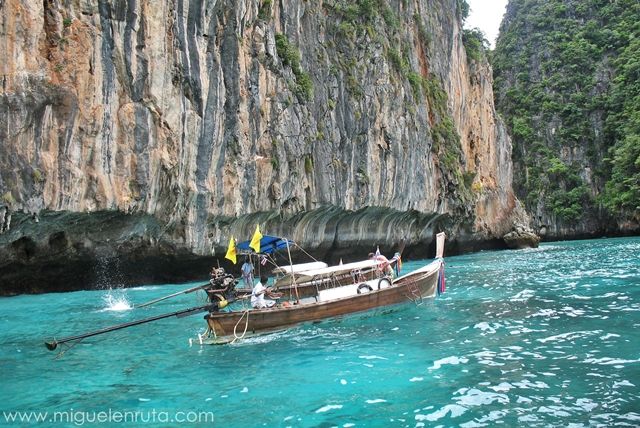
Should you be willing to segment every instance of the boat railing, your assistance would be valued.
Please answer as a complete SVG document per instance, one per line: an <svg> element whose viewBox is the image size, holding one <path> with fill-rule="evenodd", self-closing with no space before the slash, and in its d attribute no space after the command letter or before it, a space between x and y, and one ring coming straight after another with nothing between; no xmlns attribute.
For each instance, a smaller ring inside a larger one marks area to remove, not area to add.
<svg viewBox="0 0 640 428"><path fill-rule="evenodd" d="M440 268L441 263L437 260L417 270L404 275L394 279L393 284L403 285L409 282L417 281L423 278L431 275L436 270Z"/></svg>
<svg viewBox="0 0 640 428"><path fill-rule="evenodd" d="M314 277L313 284L319 292L322 289L329 289L362 282L373 279L378 279L385 276L379 269L375 268L369 269L357 269L342 273L337 275L333 273L327 276L321 275Z"/></svg>
<svg viewBox="0 0 640 428"><path fill-rule="evenodd" d="M359 284L373 279L388 278L393 286L407 285L407 281L414 281L419 280L431 274L433 270L439 268L439 263L434 262L408 274L395 278L391 278L384 273L378 266L374 266L367 268L359 268L338 272L319 273L295 284L278 286L272 291L282 291L294 296L294 288L314 289L313 293L316 297L322 291L354 284ZM304 294L310 296L309 291Z"/></svg>
<svg viewBox="0 0 640 428"><path fill-rule="evenodd" d="M368 280L377 279L386 277L382 271L376 267L373 267L369 269L355 269L339 273L334 272L315 275L308 280L295 284L295 287L314 287L317 294L322 290L327 290L352 284L356 284L364 282ZM294 285L286 285L286 289L294 288ZM276 291L279 291L283 289L277 288Z"/></svg>

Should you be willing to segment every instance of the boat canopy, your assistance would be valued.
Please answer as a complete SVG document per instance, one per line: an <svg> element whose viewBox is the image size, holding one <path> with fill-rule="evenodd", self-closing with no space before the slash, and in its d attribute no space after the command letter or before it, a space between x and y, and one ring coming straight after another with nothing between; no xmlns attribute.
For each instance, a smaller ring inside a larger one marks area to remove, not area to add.
<svg viewBox="0 0 640 428"><path fill-rule="evenodd" d="M260 240L260 253L271 254L279 250L287 248L287 241L289 246L296 245L293 241L288 240L285 238L264 235ZM253 253L254 251L250 246L251 240L247 240L239 243L236 246L237 250L241 251L243 253Z"/></svg>
<svg viewBox="0 0 640 428"><path fill-rule="evenodd" d="M307 270L299 273L300 276L313 277L327 277L332 275L336 275L353 271L375 268L380 263L372 259L362 261L332 266L324 268L311 270Z"/></svg>
<svg viewBox="0 0 640 428"><path fill-rule="evenodd" d="M303 271L320 269L328 267L327 263L321 262L311 262L307 263L297 264L291 265L279 266L273 270L273 274L284 274L294 272L298 273Z"/></svg>
<svg viewBox="0 0 640 428"><path fill-rule="evenodd" d="M314 280L321 280L347 273L361 271L375 268L381 263L374 260L365 260L363 261L350 263L320 268L305 270L294 270L294 273L288 272L282 277L277 279L275 282L276 287L291 285L295 282L306 282Z"/></svg>

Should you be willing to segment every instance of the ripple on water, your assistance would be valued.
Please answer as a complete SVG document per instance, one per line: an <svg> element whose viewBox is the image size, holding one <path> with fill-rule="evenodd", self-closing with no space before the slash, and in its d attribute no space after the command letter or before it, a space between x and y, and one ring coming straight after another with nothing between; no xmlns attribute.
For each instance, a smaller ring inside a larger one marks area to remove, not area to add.
<svg viewBox="0 0 640 428"><path fill-rule="evenodd" d="M482 331L482 335L488 334L492 334L496 333L498 329L502 327L502 325L498 323L481 322L474 325L474 328L478 329Z"/></svg>
<svg viewBox="0 0 640 428"><path fill-rule="evenodd" d="M452 356L441 359L440 359L434 362L432 367L429 368L430 372L432 370L436 370L440 369L443 365L453 365L464 364L468 362L469 360L468 359L464 357L463 357Z"/></svg>
<svg viewBox="0 0 640 428"><path fill-rule="evenodd" d="M624 364L629 364L633 363L640 362L640 359L629 360L607 357L601 358L588 358L584 360L584 364L585 363L600 365L612 365L617 367L615 368L620 368L624 367Z"/></svg>
<svg viewBox="0 0 640 428"><path fill-rule="evenodd" d="M315 413L321 413L328 412L332 410L336 410L344 408L342 404L329 404L331 405L326 405L316 410Z"/></svg>
<svg viewBox="0 0 640 428"><path fill-rule="evenodd" d="M595 331L583 331L569 332L547 337L545 338L537 339L537 341L541 343L554 342L562 343L565 342L571 342L577 339L584 338L595 335L601 334L602 332L600 329Z"/></svg>
<svg viewBox="0 0 640 428"><path fill-rule="evenodd" d="M526 289L520 292L519 292L510 298L510 301L517 302L524 302L528 301L531 297L535 296L535 291L533 290Z"/></svg>
<svg viewBox="0 0 640 428"><path fill-rule="evenodd" d="M506 404L510 401L508 395L494 392L488 392L473 388L461 388L454 393L453 400L457 401L460 405L467 407L474 406L480 406L490 404L496 402L500 404Z"/></svg>
<svg viewBox="0 0 640 428"><path fill-rule="evenodd" d="M357 358L368 360L387 360L387 358L375 355L362 355Z"/></svg>
<svg viewBox="0 0 640 428"><path fill-rule="evenodd" d="M434 422L447 416L448 414L452 418L458 417L464 414L468 410L464 406L453 404L449 404L436 411L429 414L424 415L419 413L415 415L415 421L425 421Z"/></svg>
<svg viewBox="0 0 640 428"><path fill-rule="evenodd" d="M201 316L167 320L88 339L68 350L61 359L43 358L40 342L44 336L73 334L145 315L126 312L129 294L135 302L149 301L184 287L176 285L111 291L109 300L102 301L105 290L0 299L0 364L5 388L0 388L0 401L8 408L35 408L51 411L63 407L101 411L106 403L116 403L132 410L171 403L180 409L215 408L216 421L231 421L240 426L303 426L487 426L640 426L640 358L636 338L640 323L640 238L621 240L543 244L539 250L488 252L449 258L447 293L442 297L386 314L305 325L270 335L249 337L231 346L205 346L188 348L185 339L206 326ZM193 306L190 294L149 309L148 314L165 313Z"/></svg>

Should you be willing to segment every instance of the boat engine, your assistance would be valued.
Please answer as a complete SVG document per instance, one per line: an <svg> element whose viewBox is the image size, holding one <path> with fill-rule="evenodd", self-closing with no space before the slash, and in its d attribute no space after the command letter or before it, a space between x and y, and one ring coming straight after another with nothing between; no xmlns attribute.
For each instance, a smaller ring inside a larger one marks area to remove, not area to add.
<svg viewBox="0 0 640 428"><path fill-rule="evenodd" d="M210 285L205 290L210 301L214 303L235 298L235 288L238 282L231 274L227 274L223 268L218 268L213 270L211 274Z"/></svg>

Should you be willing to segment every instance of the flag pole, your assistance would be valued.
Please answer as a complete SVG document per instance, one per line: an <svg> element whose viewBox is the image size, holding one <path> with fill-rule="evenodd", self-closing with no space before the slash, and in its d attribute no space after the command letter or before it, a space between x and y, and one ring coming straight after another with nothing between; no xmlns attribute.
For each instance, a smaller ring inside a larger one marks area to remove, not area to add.
<svg viewBox="0 0 640 428"><path fill-rule="evenodd" d="M290 251L289 240L285 238L286 245L287 247L287 251L289 259L292 275L292 280L296 296L296 302L298 305L299 301L299 295L295 278L295 275Z"/></svg>

